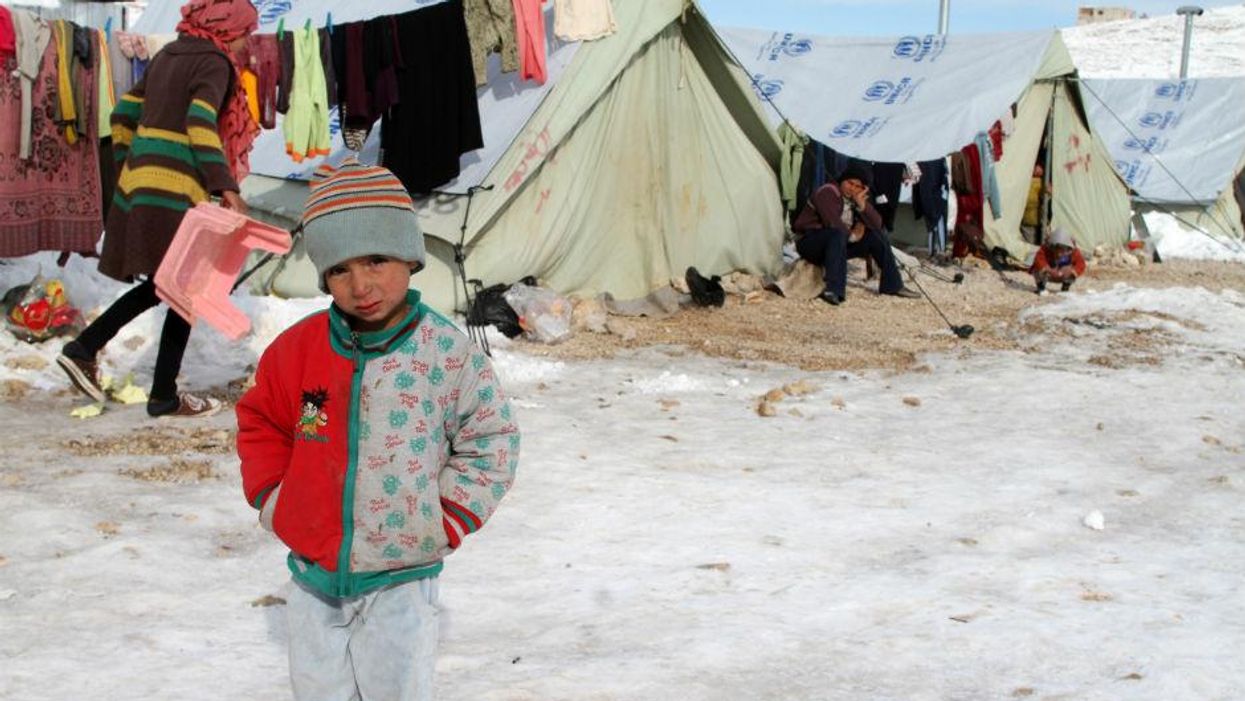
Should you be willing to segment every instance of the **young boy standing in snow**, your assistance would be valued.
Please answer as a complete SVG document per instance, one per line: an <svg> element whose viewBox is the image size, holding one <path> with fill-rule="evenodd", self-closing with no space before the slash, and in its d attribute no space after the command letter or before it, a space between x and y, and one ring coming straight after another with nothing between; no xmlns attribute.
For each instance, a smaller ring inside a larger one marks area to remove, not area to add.
<svg viewBox="0 0 1245 701"><path fill-rule="evenodd" d="M238 449L246 499L261 512L261 521L291 549L287 562L295 583L288 601L290 676L296 700L362 699L431 700L438 631L437 584L443 558L487 520L513 482L519 452L519 432L488 358L444 318L421 303L419 291L408 289L410 275L424 267L425 251L412 200L390 171L349 160L336 170L322 168L311 187L303 218L304 242L332 306L297 323L274 340L259 362L255 385L237 405Z"/></svg>

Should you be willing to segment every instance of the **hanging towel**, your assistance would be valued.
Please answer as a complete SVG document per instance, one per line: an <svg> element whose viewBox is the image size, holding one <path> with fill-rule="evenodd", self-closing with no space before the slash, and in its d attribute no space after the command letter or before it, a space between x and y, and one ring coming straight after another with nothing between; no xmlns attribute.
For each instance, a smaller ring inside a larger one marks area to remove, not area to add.
<svg viewBox="0 0 1245 701"><path fill-rule="evenodd" d="M300 162L305 158L329 155L329 141L327 93L319 42L319 32L314 28L308 27L294 32L295 63L289 109L282 124L287 153L296 162Z"/></svg>
<svg viewBox="0 0 1245 701"><path fill-rule="evenodd" d="M555 14L554 32L560 38L567 41L581 41L598 39L616 33L617 27L610 0L554 0Z"/></svg>
<svg viewBox="0 0 1245 701"><path fill-rule="evenodd" d="M542 0L512 0L515 14L517 46L519 55L521 79L534 80L540 84L544 83L547 77L546 32Z"/></svg>

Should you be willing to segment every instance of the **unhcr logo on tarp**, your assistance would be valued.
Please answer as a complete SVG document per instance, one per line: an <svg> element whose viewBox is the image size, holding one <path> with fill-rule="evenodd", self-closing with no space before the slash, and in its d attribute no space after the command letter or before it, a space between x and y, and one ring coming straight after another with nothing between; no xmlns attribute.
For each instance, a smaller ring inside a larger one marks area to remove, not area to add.
<svg viewBox="0 0 1245 701"><path fill-rule="evenodd" d="M282 16L291 11L293 4L292 0L253 0L258 16L258 21L261 25L274 23Z"/></svg>
<svg viewBox="0 0 1245 701"><path fill-rule="evenodd" d="M769 79L760 73L753 76L753 88L760 99L771 99L777 96L784 88L784 81L779 79Z"/></svg>
<svg viewBox="0 0 1245 701"><path fill-rule="evenodd" d="M897 82L886 80L878 80L871 84L865 91L862 99L867 102L881 102L887 105L893 105L901 102L906 103L913 97L917 88L924 81L914 80L906 75Z"/></svg>
<svg viewBox="0 0 1245 701"><path fill-rule="evenodd" d="M869 138L879 133L889 120L881 117L872 117L862 120L854 119L842 121L829 132L832 139L844 139L849 138L854 139Z"/></svg>
<svg viewBox="0 0 1245 701"><path fill-rule="evenodd" d="M939 35L929 34L922 37L916 36L905 36L900 39L893 50L893 57L919 63L928 59L930 63L936 61L945 49L946 45L946 39Z"/></svg>
<svg viewBox="0 0 1245 701"><path fill-rule="evenodd" d="M1138 118L1138 124L1142 127L1148 129L1164 130L1174 128L1180 123L1182 114L1169 110L1162 112L1152 111L1144 113Z"/></svg>
<svg viewBox="0 0 1245 701"><path fill-rule="evenodd" d="M1115 166L1117 171L1127 184L1135 188L1143 184L1147 179L1151 171L1151 167L1136 159L1130 161L1124 160L1115 160Z"/></svg>
<svg viewBox="0 0 1245 701"><path fill-rule="evenodd" d="M774 33L770 41L761 48L761 56L766 60L773 62L777 61L784 56L796 58L804 56L812 52L813 44L811 40L806 38L798 38L792 33Z"/></svg>
<svg viewBox="0 0 1245 701"><path fill-rule="evenodd" d="M1123 142L1124 149L1132 151L1141 151L1149 153L1160 153L1167 147L1168 141L1159 139L1158 137L1140 138L1134 138L1130 137Z"/></svg>
<svg viewBox="0 0 1245 701"><path fill-rule="evenodd" d="M1177 102L1190 100L1196 91L1197 81L1195 80L1161 82L1155 89L1155 97L1158 98Z"/></svg>

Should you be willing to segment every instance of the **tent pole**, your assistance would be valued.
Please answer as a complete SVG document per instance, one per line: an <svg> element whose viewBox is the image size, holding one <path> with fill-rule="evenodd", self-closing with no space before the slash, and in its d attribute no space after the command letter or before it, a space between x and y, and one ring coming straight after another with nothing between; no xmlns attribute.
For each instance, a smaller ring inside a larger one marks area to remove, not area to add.
<svg viewBox="0 0 1245 701"><path fill-rule="evenodd" d="M939 23L938 34L943 35L948 34L949 24L950 0L940 0Z"/></svg>
<svg viewBox="0 0 1245 701"><path fill-rule="evenodd" d="M1190 6L1182 6L1177 9L1177 14L1185 16L1185 23L1179 77L1183 81L1187 76L1194 17L1202 15L1204 10L1200 7L1188 5Z"/></svg>

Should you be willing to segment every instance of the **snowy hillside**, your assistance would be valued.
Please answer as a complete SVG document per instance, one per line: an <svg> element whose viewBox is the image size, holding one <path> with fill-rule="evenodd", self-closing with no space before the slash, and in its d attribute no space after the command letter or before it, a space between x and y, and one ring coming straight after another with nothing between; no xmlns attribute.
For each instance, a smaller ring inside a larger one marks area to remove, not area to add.
<svg viewBox="0 0 1245 701"><path fill-rule="evenodd" d="M1148 18L1075 27L1062 30L1063 37L1081 74L1088 77L1120 77L1157 78L1178 77L1185 18L1171 14ZM1236 76L1245 76L1245 6L1210 9L1195 19L1188 74L1190 78Z"/></svg>

